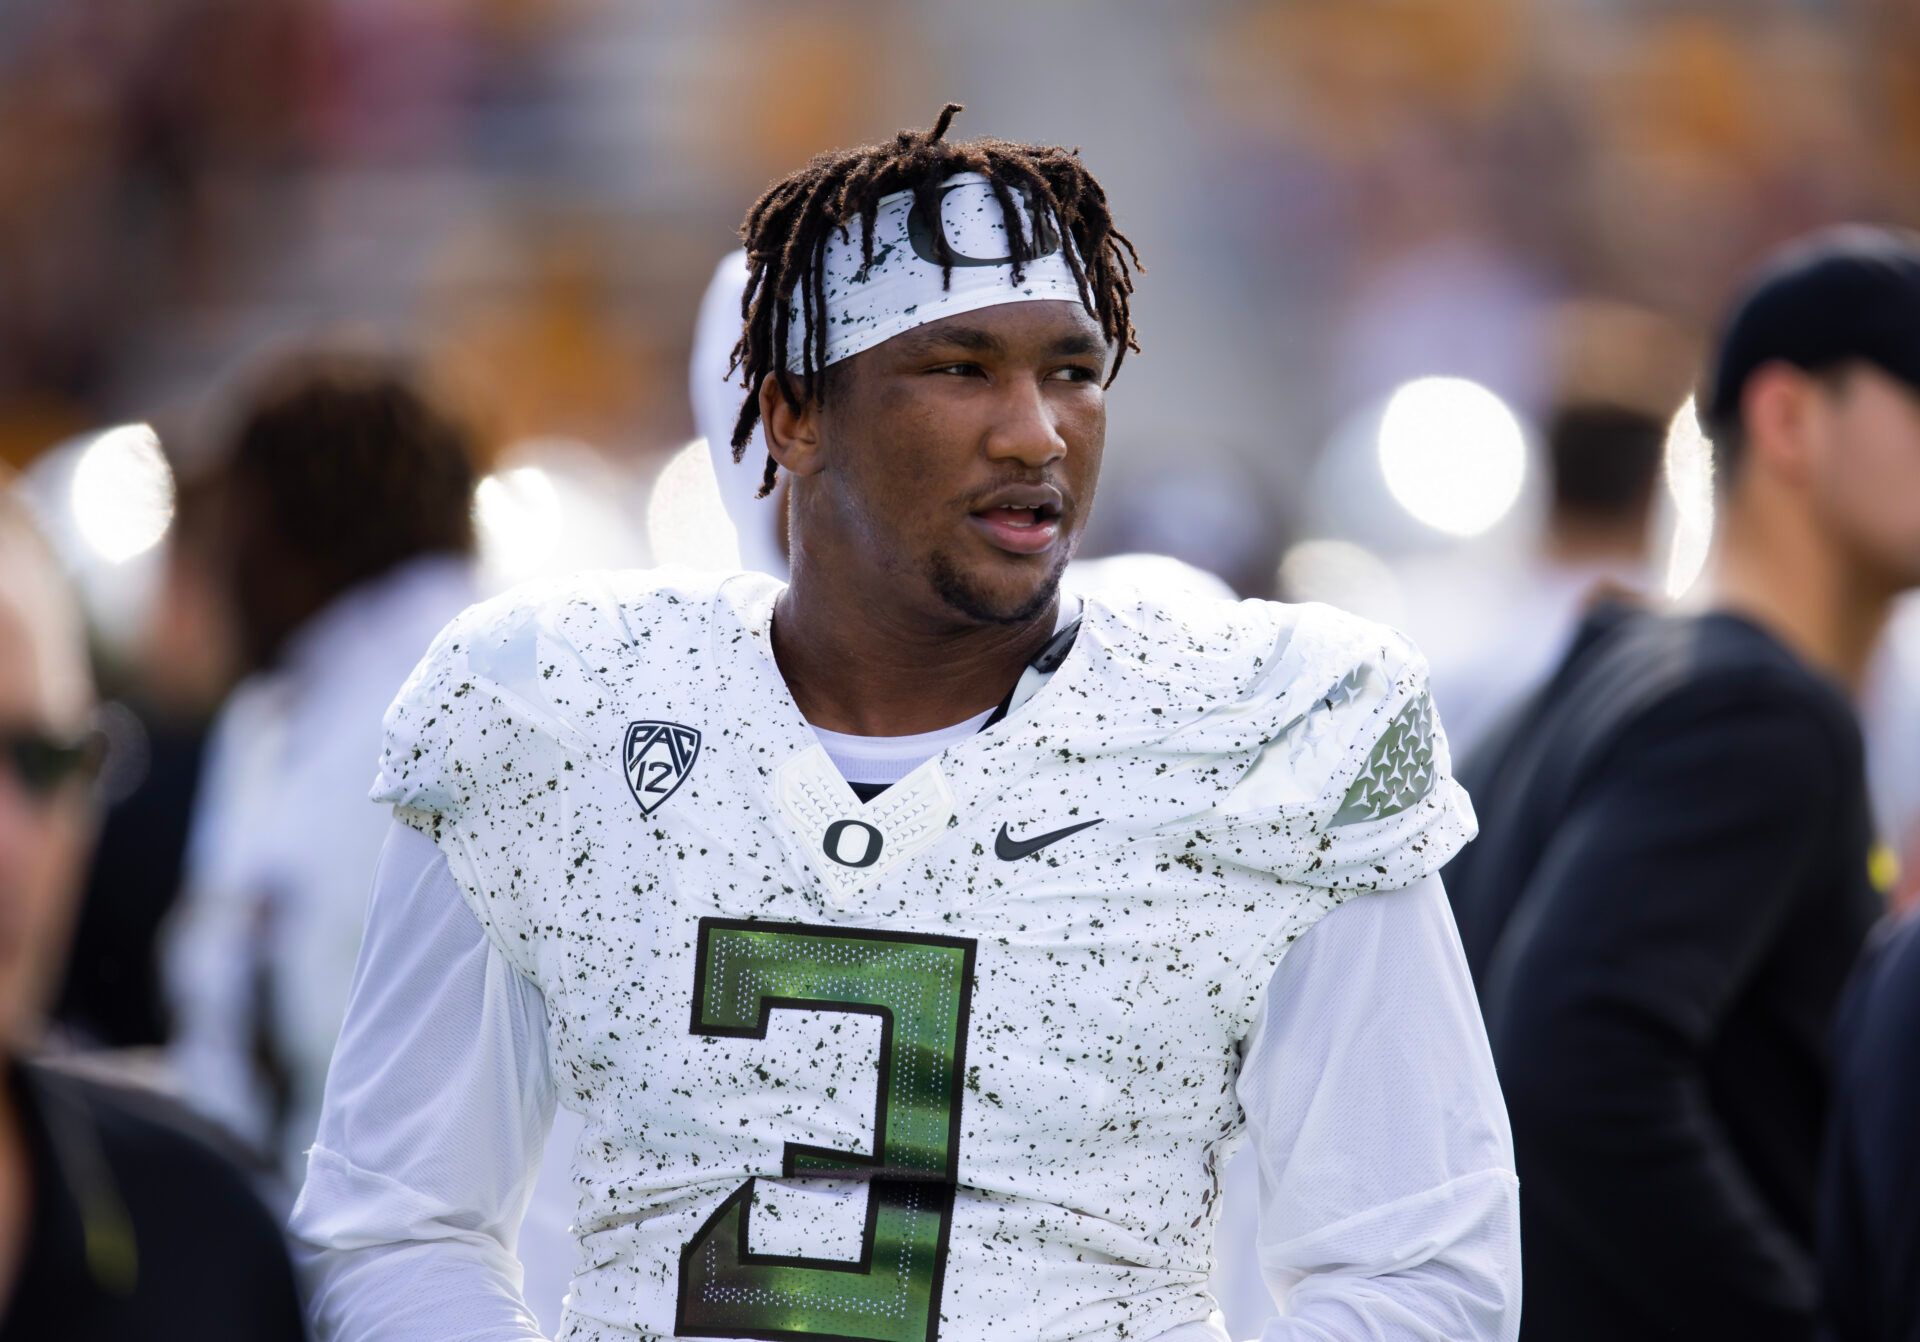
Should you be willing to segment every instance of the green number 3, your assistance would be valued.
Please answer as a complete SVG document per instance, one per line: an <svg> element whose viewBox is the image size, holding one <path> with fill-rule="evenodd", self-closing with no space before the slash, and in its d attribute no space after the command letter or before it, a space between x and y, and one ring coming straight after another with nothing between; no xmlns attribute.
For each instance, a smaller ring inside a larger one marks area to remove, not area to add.
<svg viewBox="0 0 1920 1342"><path fill-rule="evenodd" d="M861 1255L853 1261L755 1254L748 1249L748 1219L755 1188L751 1178L726 1199L682 1251L675 1333L679 1336L785 1339L841 1339L845 1342L932 1342L937 1337L940 1299L957 1172L964 1056L976 943L965 939L710 918L699 923L691 1030L695 1034L764 1039L773 1009L856 1012L878 1016L882 1030L872 1155L787 1143L782 1176L856 1178L870 1181Z"/></svg>

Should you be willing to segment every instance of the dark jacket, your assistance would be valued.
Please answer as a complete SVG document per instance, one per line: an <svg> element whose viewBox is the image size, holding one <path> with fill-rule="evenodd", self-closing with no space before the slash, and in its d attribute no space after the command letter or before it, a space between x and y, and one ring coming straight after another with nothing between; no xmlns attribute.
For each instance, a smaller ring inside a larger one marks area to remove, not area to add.
<svg viewBox="0 0 1920 1342"><path fill-rule="evenodd" d="M1803 1342L1812 1336L1817 1284L1813 1244L1819 1146L1828 1097L1830 1027L1843 982L1880 905L1867 877L1871 840L1857 724L1843 695L1755 625L1729 615L1662 617L1618 606L1594 612L1546 687L1520 708L1461 772L1481 820L1481 836L1445 871L1515 1131L1527 1297L1521 1333L1526 1342L1671 1338Z"/></svg>
<svg viewBox="0 0 1920 1342"><path fill-rule="evenodd" d="M1920 917L1886 927L1847 991L1836 1036L1838 1062L1835 1099L1821 1197L1820 1244L1826 1336L1834 1342L1920 1342Z"/></svg>
<svg viewBox="0 0 1920 1342"><path fill-rule="evenodd" d="M9 1088L20 1113L32 1179L32 1210L26 1248L0 1312L0 1342L297 1342L305 1336L294 1280L280 1228L236 1168L209 1146L165 1119L165 1102L38 1066L15 1063L9 1069Z"/></svg>

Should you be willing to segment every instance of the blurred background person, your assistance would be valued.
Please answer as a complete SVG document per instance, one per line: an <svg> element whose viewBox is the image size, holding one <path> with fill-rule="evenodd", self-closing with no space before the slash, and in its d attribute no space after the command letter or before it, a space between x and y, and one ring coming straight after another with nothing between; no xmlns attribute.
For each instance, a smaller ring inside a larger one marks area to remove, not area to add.
<svg viewBox="0 0 1920 1342"><path fill-rule="evenodd" d="M291 1171L312 1138L327 1066L342 1018L383 825L364 795L384 709L439 626L475 599L471 505L478 443L399 358L368 349L318 345L278 352L242 379L215 432L213 545L250 674L221 711L195 810L184 891L168 951L167 980L174 1018L171 1056L185 1099Z"/></svg>
<svg viewBox="0 0 1920 1342"><path fill-rule="evenodd" d="M1435 697L1448 714L1449 734L1464 758L1501 713L1537 685L1564 650L1586 604L1600 591L1638 591L1645 585L1655 488L1663 459L1667 427L1663 420L1629 404L1572 400L1555 408L1546 426L1545 453L1549 498L1538 549L1531 562L1515 566L1489 594L1488 628L1455 655L1441 654L1435 662Z"/></svg>
<svg viewBox="0 0 1920 1342"><path fill-rule="evenodd" d="M0 478L0 1022L8 1055L0 1088L0 1339L224 1339L266 1342L304 1337L291 1270L276 1222L255 1199L243 1175L209 1148L163 1118L157 1099L83 1078L31 1060L67 947L81 873L97 822L89 787L100 758L81 618L50 552Z"/></svg>
<svg viewBox="0 0 1920 1342"><path fill-rule="evenodd" d="M238 376L213 414L201 458L206 513L199 539L223 590L251 674L230 694L213 729L204 782L196 799L184 886L164 964L173 1013L172 1080L186 1101L268 1156L290 1186L314 1134L325 1077L344 1015L383 828L366 794L385 710L434 635L481 591L474 558L474 491L484 447L477 431L413 360L375 342L323 338L279 348ZM519 1242L528 1300L544 1323L555 1324L572 1270L571 1195L562 1159L541 1180ZM563 1150L578 1133L568 1121L554 1125L553 1146Z"/></svg>
<svg viewBox="0 0 1920 1342"><path fill-rule="evenodd" d="M1909 916L1887 924L1875 939L1849 987L1839 1015L1834 1106L1829 1123L1820 1212L1822 1342L1916 1342L1920 1337L1920 1276L1912 1269L1920 1257L1920 1069L1920 920Z"/></svg>
<svg viewBox="0 0 1920 1342"><path fill-rule="evenodd" d="M153 625L166 630L155 641L158 654L174 666L106 666L103 684L102 728L112 742L108 774L100 780L101 834L88 866L69 962L54 1007L54 1022L70 1047L150 1055L166 1042L171 1026L159 960L164 927L177 901L193 807L198 796L210 719L230 686L234 659L198 554L187 539L166 556ZM191 516L199 500L181 499L181 513Z"/></svg>
<svg viewBox="0 0 1920 1342"><path fill-rule="evenodd" d="M1724 330L1701 419L1713 443L1721 491L1706 613L1674 617L1610 605L1589 618L1551 680L1465 768L1483 830L1446 874L1514 1121L1529 1282L1524 1338L1812 1338L1817 1290L1813 1243L1818 1155L1830 1071L1828 1036L1841 987L1884 897L1871 881L1874 842L1858 727L1850 705L1896 596L1920 583L1920 249L1911 235L1861 228L1820 233L1778 256L1747 289Z"/></svg>
<svg viewBox="0 0 1920 1342"><path fill-rule="evenodd" d="M1444 711L1457 757L1465 758L1502 715L1542 681L1564 651L1585 609L1600 593L1651 595L1657 588L1654 553L1658 545L1669 420L1685 395L1699 354L1692 340L1673 322L1635 304L1586 298L1560 305L1551 324L1556 386L1539 435L1539 520L1532 535L1512 541L1514 551L1503 564L1481 546L1402 569L1408 592L1406 618L1432 662L1436 702Z"/></svg>

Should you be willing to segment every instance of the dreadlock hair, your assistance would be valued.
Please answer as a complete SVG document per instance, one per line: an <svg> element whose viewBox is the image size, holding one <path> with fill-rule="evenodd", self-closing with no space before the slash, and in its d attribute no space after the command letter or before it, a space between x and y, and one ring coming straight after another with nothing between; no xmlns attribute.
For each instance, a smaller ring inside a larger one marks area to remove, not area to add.
<svg viewBox="0 0 1920 1342"><path fill-rule="evenodd" d="M1014 191L1026 193L1038 214L1073 244L1063 250L1085 303L1118 353L1105 385L1111 385L1128 351L1139 349L1129 312L1134 270L1144 270L1132 242L1114 227L1104 190L1072 150L986 138L950 145L944 138L961 104L947 103L930 130L900 130L891 141L819 154L803 168L774 184L752 205L741 228L749 259L749 278L742 300L743 331L728 368L749 391L731 437L733 459L739 462L760 416L756 388L772 373L787 404L798 411L808 396L823 405L827 397L825 258L832 233L849 240L849 225L859 219L863 263L874 264L872 232L881 198L910 189L920 211L937 218L940 186L953 174L977 173L987 178L1007 225L1015 284L1022 282L1024 263L1036 259L1036 244L1015 204ZM799 378L789 372L786 356L796 287L806 324ZM944 286L951 285L953 255L943 230L935 229ZM771 494L779 466L769 455L758 495Z"/></svg>

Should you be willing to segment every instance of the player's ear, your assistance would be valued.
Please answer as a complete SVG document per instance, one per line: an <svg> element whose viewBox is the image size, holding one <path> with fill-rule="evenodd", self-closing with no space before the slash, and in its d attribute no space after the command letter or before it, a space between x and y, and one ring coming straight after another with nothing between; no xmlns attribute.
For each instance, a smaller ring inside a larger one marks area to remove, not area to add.
<svg viewBox="0 0 1920 1342"><path fill-rule="evenodd" d="M808 396L796 411L781 391L777 377L770 373L763 378L758 394L761 418L768 452L783 469L795 476L805 476L817 473L824 467L818 402Z"/></svg>

